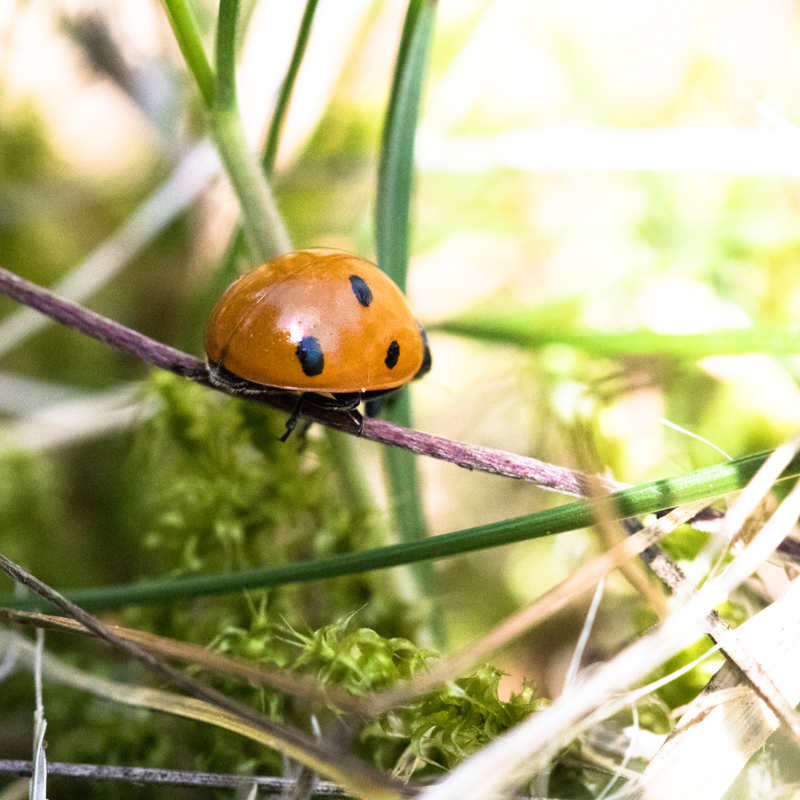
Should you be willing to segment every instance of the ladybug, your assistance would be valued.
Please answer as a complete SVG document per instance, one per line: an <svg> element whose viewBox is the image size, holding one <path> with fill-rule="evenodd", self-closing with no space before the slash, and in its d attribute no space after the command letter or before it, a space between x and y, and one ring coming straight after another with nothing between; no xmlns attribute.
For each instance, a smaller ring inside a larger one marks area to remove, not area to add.
<svg viewBox="0 0 800 800"><path fill-rule="evenodd" d="M280 440L285 441L295 426L303 404L343 409L363 427L363 420L355 409L360 404L393 391L426 374L431 368L431 356L424 330L417 321L401 291L387 275L370 262L345 252L329 249L310 249L282 255L241 276L229 287L214 307L206 330L205 343L210 381L229 391L242 394L266 390L294 392L299 397Z"/></svg>

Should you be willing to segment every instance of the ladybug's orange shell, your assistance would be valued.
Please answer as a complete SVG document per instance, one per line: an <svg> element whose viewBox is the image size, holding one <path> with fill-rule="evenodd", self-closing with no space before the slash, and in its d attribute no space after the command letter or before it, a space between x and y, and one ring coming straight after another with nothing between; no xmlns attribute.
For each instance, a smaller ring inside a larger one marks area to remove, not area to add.
<svg viewBox="0 0 800 800"><path fill-rule="evenodd" d="M228 288L213 310L206 330L205 347L209 363L251 382L284 389L331 393L387 391L413 380L422 366L426 348L422 332L401 291L381 270L361 258L334 250L317 249L285 254L240 277ZM299 350L312 338L322 355L318 374L309 375L304 369Z"/></svg>

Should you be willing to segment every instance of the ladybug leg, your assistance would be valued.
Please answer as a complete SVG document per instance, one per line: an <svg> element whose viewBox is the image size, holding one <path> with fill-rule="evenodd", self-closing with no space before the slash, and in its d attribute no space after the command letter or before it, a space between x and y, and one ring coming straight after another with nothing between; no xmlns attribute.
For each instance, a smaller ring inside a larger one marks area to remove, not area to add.
<svg viewBox="0 0 800 800"><path fill-rule="evenodd" d="M355 408L345 409L348 414L353 421L358 425L358 429L356 435L360 437L363 433L364 423L364 419L361 413Z"/></svg>
<svg viewBox="0 0 800 800"><path fill-rule="evenodd" d="M297 426L304 403L309 403L320 408L326 408L344 412L358 427L355 435L361 436L363 432L364 419L357 409L361 401L361 394L349 394L331 397L317 394L312 392L304 392L298 396L297 400L286 423L286 431L279 440L285 442Z"/></svg>
<svg viewBox="0 0 800 800"><path fill-rule="evenodd" d="M346 413L355 422L358 427L356 434L358 436L362 436L364 425L364 420L361 414L357 409L364 398L364 395L360 393L352 393L350 394L342 394L335 397L336 407Z"/></svg>
<svg viewBox="0 0 800 800"><path fill-rule="evenodd" d="M290 416L285 425L285 432L278 440L285 443L296 427L306 394L300 394L291 412Z"/></svg>

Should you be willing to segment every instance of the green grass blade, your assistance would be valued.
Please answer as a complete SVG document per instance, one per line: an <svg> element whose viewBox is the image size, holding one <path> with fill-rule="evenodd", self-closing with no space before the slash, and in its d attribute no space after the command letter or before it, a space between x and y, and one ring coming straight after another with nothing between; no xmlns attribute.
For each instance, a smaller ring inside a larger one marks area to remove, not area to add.
<svg viewBox="0 0 800 800"><path fill-rule="evenodd" d="M216 42L217 68L211 126L220 155L240 203L243 216L243 226L253 252L261 263L290 250L289 238L275 204L271 190L254 154L247 144L236 96L236 42L239 0L220 0Z"/></svg>
<svg viewBox="0 0 800 800"><path fill-rule="evenodd" d="M216 57L216 65L214 107L216 111L237 111L236 72L236 38L239 9L239 0L220 0L217 24L216 43L215 49Z"/></svg>
<svg viewBox="0 0 800 800"><path fill-rule="evenodd" d="M544 326L541 321L541 314L534 308L476 312L429 326L430 330L438 330L483 341L536 348L552 344L564 344L598 357L615 357L639 355L658 355L684 359L698 359L714 355L729 355L761 352L780 356L800 352L800 328L748 328L721 330L688 334L667 334L644 330L621 331L617 332L581 331L563 327Z"/></svg>
<svg viewBox="0 0 800 800"><path fill-rule="evenodd" d="M383 460L390 497L391 512L395 529L401 541L412 544L428 540L428 528L423 505L417 459L413 453L392 446L383 450ZM446 645L446 635L442 613L436 601L436 578L432 563L415 563L411 569L418 596L415 601L426 603L428 612L419 616L423 619L427 619L428 631L433 647L442 648ZM410 394L404 390L397 399L391 413L391 420L401 425L406 419L408 428L411 419Z"/></svg>
<svg viewBox="0 0 800 800"><path fill-rule="evenodd" d="M220 0L215 50L216 54L216 74L212 71L201 44L197 27L189 5L183 0L164 0L166 11L187 64L195 76L207 107L211 113L211 131L222 160L240 203L244 220L244 226L252 251L260 261L265 261L290 249L288 236L266 180L255 157L247 143L236 99L236 40L239 5L239 0Z"/></svg>
<svg viewBox="0 0 800 800"><path fill-rule="evenodd" d="M289 103L303 57L305 53L318 0L308 0L300 25L291 60L282 84L276 107L274 111L261 160L262 169L267 179L271 178ZM241 273L244 266L252 266L244 231L240 222L236 227L230 239L220 267L215 272L208 284L193 304L187 324L190 331L195 331L202 327L213 304L223 292ZM187 340L193 344L195 340L191 333Z"/></svg>
<svg viewBox="0 0 800 800"><path fill-rule="evenodd" d="M262 169L267 176L272 176L279 143L289 104L296 80L306 49L316 9L318 4L318 0L308 0L302 17L289 66L281 86L278 98L266 139L262 160Z"/></svg>
<svg viewBox="0 0 800 800"><path fill-rule="evenodd" d="M306 49L318 0L308 0L299 28L291 60L282 84L270 125L261 159L262 171L268 179L272 177L281 135L287 114L289 103ZM223 259L221 268L217 271L207 294L211 299L203 298L204 313L207 313L207 308L240 273L238 267L246 247L244 232L240 223L234 231Z"/></svg>
<svg viewBox="0 0 800 800"><path fill-rule="evenodd" d="M301 562L271 569L256 569L243 572L167 580L155 580L133 584L81 590L68 593L69 598L88 610L100 611L173 599L185 599L324 579L449 557L489 548L552 535L589 526L594 523L597 501L581 500L530 515L441 535L418 542L407 542L331 558L326 560ZM609 518L619 519L651 513L695 500L713 498L741 489L753 476L770 454L762 453L715 465L679 476L657 480L614 493L603 499ZM8 595L0 599L1 605L19 608L40 608L43 602L34 598L19 598ZM800 454L795 457L781 476L781 480L800 475Z"/></svg>
<svg viewBox="0 0 800 800"><path fill-rule="evenodd" d="M421 94L427 67L435 17L435 5L427 0L410 0L402 33L382 136L376 202L376 246L379 266L405 291L409 253L410 217L414 161L414 144ZM383 454L395 527L401 540L405 542L424 541L428 534L422 503L416 457L411 453L390 447ZM429 603L435 595L434 576L431 564L420 564L411 570L418 594ZM412 418L409 394L405 391L387 411L385 416L400 425L411 428ZM442 620L434 608L429 613L431 642L440 647L444 645Z"/></svg>
<svg viewBox="0 0 800 800"><path fill-rule="evenodd" d="M164 7L179 47L186 63L193 75L197 84L206 107L210 109L214 101L214 89L215 77L200 38L198 26L190 4L187 0L163 0Z"/></svg>
<svg viewBox="0 0 800 800"><path fill-rule="evenodd" d="M414 159L414 143L421 95L433 33L436 5L428 0L412 0L409 3L396 63L392 88L382 137L376 208L376 239L378 264L401 288L405 289L409 250L409 228Z"/></svg>
<svg viewBox="0 0 800 800"><path fill-rule="evenodd" d="M251 248L259 264L290 250L289 238L277 208L270 188L261 170L255 154L249 149L238 110L216 110L212 115L212 132L222 160L240 203L243 217L243 226Z"/></svg>

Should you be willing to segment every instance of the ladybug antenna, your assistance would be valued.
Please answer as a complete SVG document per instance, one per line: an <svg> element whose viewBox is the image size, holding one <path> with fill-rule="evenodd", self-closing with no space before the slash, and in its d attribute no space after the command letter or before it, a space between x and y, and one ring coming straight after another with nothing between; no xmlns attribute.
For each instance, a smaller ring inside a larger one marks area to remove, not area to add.
<svg viewBox="0 0 800 800"><path fill-rule="evenodd" d="M296 427L301 410L305 394L300 394L291 412L290 416L285 425L285 432L278 440L285 443Z"/></svg>

